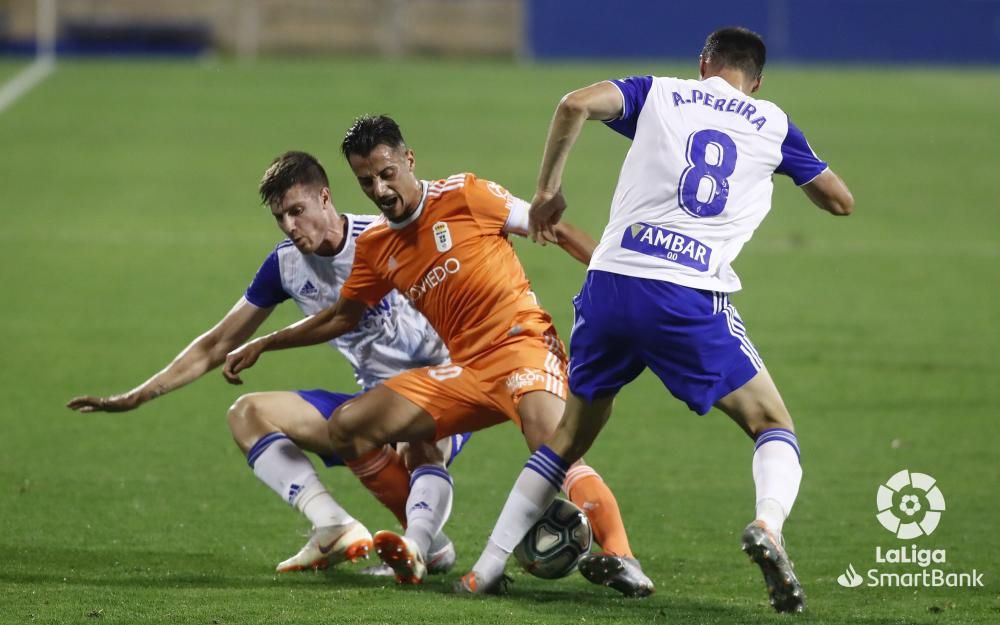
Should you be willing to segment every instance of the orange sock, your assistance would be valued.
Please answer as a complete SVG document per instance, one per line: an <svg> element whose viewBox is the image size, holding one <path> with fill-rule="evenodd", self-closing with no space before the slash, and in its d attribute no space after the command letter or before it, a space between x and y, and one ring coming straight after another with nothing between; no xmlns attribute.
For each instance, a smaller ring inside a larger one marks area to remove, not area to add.
<svg viewBox="0 0 1000 625"><path fill-rule="evenodd" d="M346 461L347 465L369 491L387 508L391 511L403 527L406 528L406 503L409 492L409 473L397 452L388 445L365 454L354 460Z"/></svg>
<svg viewBox="0 0 1000 625"><path fill-rule="evenodd" d="M563 487L572 502L585 512L591 524L595 540L605 552L616 555L634 557L630 547L617 502L613 494L596 471L587 465L579 464L574 466L567 472Z"/></svg>

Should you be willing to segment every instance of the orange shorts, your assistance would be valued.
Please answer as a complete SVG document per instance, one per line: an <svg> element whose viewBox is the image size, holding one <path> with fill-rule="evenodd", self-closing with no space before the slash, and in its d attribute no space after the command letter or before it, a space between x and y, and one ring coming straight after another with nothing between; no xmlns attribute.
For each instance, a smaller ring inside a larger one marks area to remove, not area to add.
<svg viewBox="0 0 1000 625"><path fill-rule="evenodd" d="M401 373L386 381L384 385L418 405L435 419L437 439L454 434L479 430L510 420L521 428L517 405L525 394L535 391L547 391L565 400L567 389L567 360L565 348L552 326L543 334L525 334L508 338L494 348L470 361L462 363L419 368Z"/></svg>

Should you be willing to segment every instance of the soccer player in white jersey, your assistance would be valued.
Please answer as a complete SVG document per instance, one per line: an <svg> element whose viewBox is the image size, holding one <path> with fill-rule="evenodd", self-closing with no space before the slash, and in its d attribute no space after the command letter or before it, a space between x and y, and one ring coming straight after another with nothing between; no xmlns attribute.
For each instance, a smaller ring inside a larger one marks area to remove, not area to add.
<svg viewBox="0 0 1000 625"><path fill-rule="evenodd" d="M566 207L560 188L569 153L586 120L599 120L633 140L614 192L609 223L594 254L585 283L575 301L576 319L571 340L570 395L559 430L530 459L514 486L485 551L472 570L485 584L501 574L495 563L509 553L554 498L559 477L540 473L537 466L566 468L587 451L609 417L616 393L648 366L672 394L701 415L715 406L731 417L756 443L751 467L756 490L756 518L743 530L743 548L761 568L775 609L796 612L804 607L804 595L783 546L782 526L796 498L801 478L799 448L791 417L728 295L741 287L730 265L770 209L773 173L789 175L815 205L835 215L851 214L854 199L842 180L813 152L803 135L776 104L752 97L760 86L766 46L757 34L742 28L724 28L708 36L700 58L700 80L640 76L594 84L564 96L556 111L549 131L530 217L532 239L545 243ZM581 572L592 581L614 587L637 572L636 560L596 553L580 562Z"/></svg>
<svg viewBox="0 0 1000 625"><path fill-rule="evenodd" d="M226 354L254 334L279 303L292 298L306 316L335 304L353 263L355 240L376 216L338 214L332 202L326 171L314 157L302 152L288 152L277 158L264 174L259 191L286 238L268 255L242 298L216 325L193 341L165 368L129 392L108 397L78 396L67 405L82 412L130 410L199 378L225 361ZM320 481L313 466L302 450L314 452L329 466L346 464L332 450L327 433L327 421L338 406L356 395L317 389L253 393L241 396L228 411L228 421L234 439L257 477L311 521L314 528L307 543L297 554L277 565L277 572L324 568L338 562L366 557L373 541L370 532L338 505ZM395 290L366 311L358 328L330 342L351 364L363 392L406 369L449 363L447 350L427 321ZM375 485L369 489L426 548L428 572L437 573L450 569L455 559L454 547L441 530L451 509L452 483L445 466L457 454L468 435L456 435L434 445L410 445L401 450L413 473L400 484L410 484L408 492ZM369 466L351 467L361 478L371 471L398 473L407 470L396 451L386 445ZM379 567L381 574L393 574L389 567Z"/></svg>

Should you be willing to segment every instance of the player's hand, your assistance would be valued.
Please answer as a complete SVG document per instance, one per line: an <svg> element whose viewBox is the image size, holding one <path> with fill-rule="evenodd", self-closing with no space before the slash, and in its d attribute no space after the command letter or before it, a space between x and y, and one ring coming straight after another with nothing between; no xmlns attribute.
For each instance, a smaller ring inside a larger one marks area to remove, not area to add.
<svg viewBox="0 0 1000 625"><path fill-rule="evenodd" d="M529 235L532 241L544 245L548 243L558 243L558 237L555 231L555 225L559 223L561 217L567 206L566 201L560 189L555 192L537 191L533 197L529 211Z"/></svg>
<svg viewBox="0 0 1000 625"><path fill-rule="evenodd" d="M239 385L243 383L238 374L242 371L248 369L254 365L265 348L265 344L264 339L260 338L249 342L230 352L227 356L222 372L228 382L235 385Z"/></svg>
<svg viewBox="0 0 1000 625"><path fill-rule="evenodd" d="M106 397L82 396L73 398L66 404L68 408L84 413L95 412L121 412L133 410L143 403L139 393L130 390L130 392Z"/></svg>

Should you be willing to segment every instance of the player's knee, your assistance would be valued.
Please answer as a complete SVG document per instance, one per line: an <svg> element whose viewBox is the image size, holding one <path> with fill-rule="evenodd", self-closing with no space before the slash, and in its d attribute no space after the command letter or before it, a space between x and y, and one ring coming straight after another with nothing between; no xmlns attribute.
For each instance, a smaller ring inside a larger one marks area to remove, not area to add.
<svg viewBox="0 0 1000 625"><path fill-rule="evenodd" d="M351 428L346 424L339 407L331 417L327 425L330 443L335 452L339 455L350 457L354 457L358 454L354 444L356 437Z"/></svg>
<svg viewBox="0 0 1000 625"><path fill-rule="evenodd" d="M345 458L352 458L362 455L370 450L379 448L385 444L393 442L392 438L387 437L378 419L373 417L373 412L362 403L353 400L345 403L338 407L331 416L328 423L328 433L331 445L338 454Z"/></svg>
<svg viewBox="0 0 1000 625"><path fill-rule="evenodd" d="M408 470L412 471L419 466L432 465L445 466L445 451L442 446L427 442L421 442L419 443L409 443L401 444L397 449L400 453Z"/></svg>
<svg viewBox="0 0 1000 625"><path fill-rule="evenodd" d="M227 412L227 421L234 440L243 448L249 439L255 437L260 421L260 406L256 394L248 394L239 397L232 405Z"/></svg>

